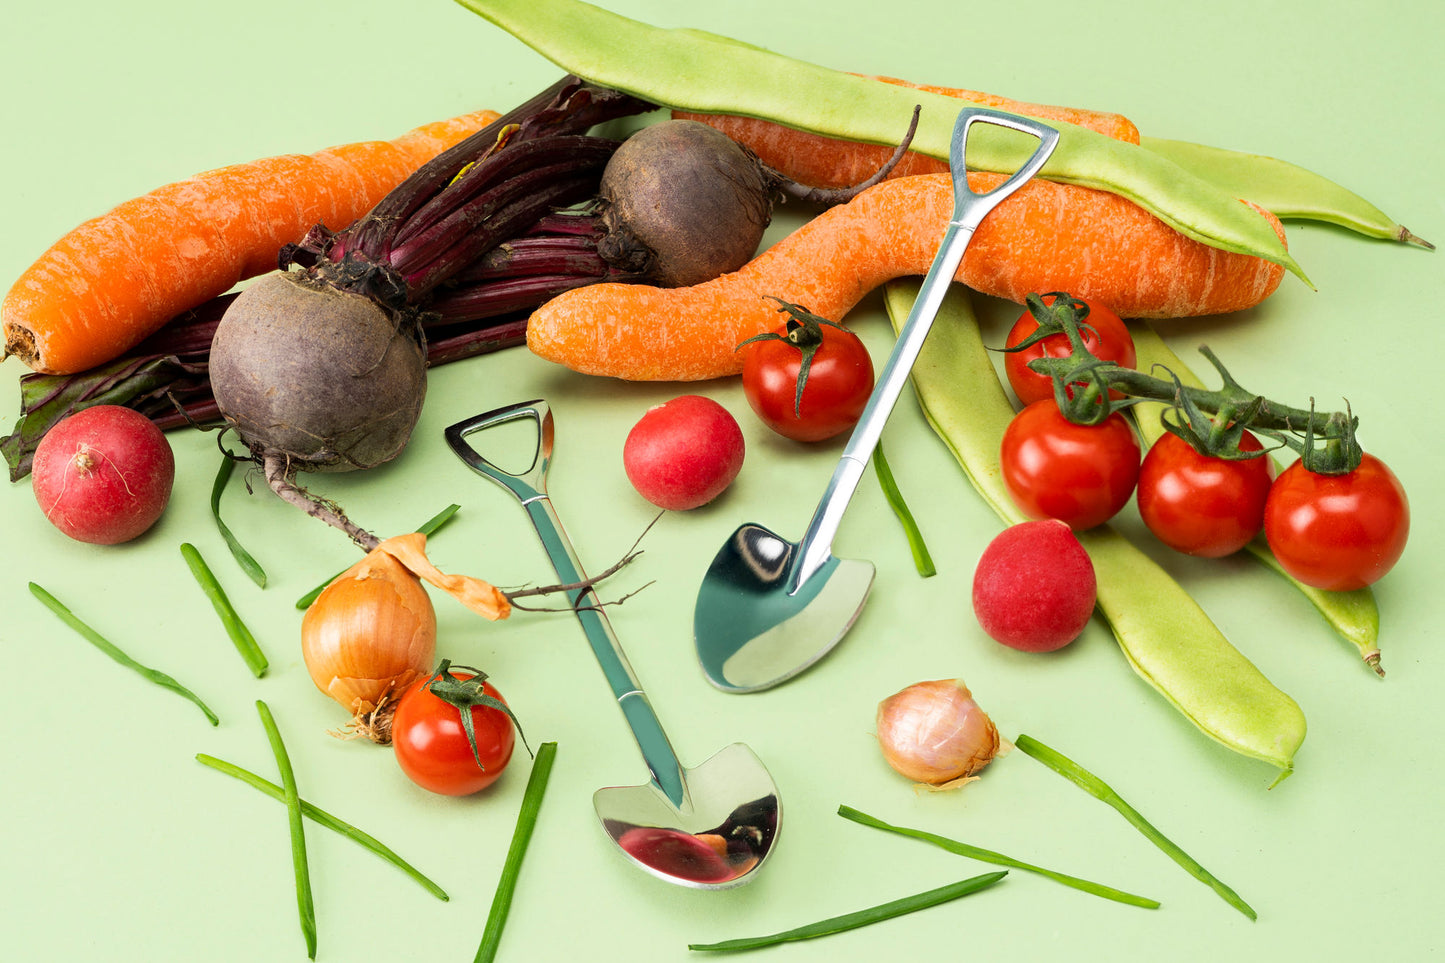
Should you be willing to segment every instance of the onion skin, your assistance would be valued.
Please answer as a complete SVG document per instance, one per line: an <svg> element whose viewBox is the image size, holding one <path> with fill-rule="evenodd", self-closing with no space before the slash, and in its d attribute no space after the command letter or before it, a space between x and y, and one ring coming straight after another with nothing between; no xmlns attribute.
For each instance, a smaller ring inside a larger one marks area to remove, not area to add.
<svg viewBox="0 0 1445 963"><path fill-rule="evenodd" d="M371 713L416 680L429 675L435 662L437 626L434 608L419 578L386 551L374 551L333 581L306 610L301 626L303 659L317 688L358 717Z"/></svg>
<svg viewBox="0 0 1445 963"><path fill-rule="evenodd" d="M880 747L888 764L903 776L932 789L950 789L972 780L999 753L1000 741L996 728L985 712L979 707L961 680L937 680L911 685L881 702L877 710L876 729Z"/></svg>

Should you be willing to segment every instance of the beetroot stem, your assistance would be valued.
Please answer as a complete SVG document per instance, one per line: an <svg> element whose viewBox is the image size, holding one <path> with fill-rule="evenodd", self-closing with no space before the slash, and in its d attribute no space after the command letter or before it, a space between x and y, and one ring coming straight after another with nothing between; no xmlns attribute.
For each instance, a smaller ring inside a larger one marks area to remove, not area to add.
<svg viewBox="0 0 1445 963"><path fill-rule="evenodd" d="M406 281L412 303L420 303L428 293L503 241L525 229L539 217L554 209L587 200L596 195L606 157L594 155L555 165L528 170L500 184L432 228L390 251L387 261Z"/></svg>
<svg viewBox="0 0 1445 963"><path fill-rule="evenodd" d="M598 253L595 239L585 236L559 235L550 237L521 237L504 242L454 277L455 284L547 274L604 277L610 272L608 266Z"/></svg>
<svg viewBox="0 0 1445 963"><path fill-rule="evenodd" d="M412 216L427 202L451 183L467 166L508 145L512 146L545 134L583 132L600 123L653 110L653 105L615 90L593 86L569 75L425 164L399 185L368 214L346 231L345 249L358 250L372 260L380 260Z"/></svg>
<svg viewBox="0 0 1445 963"><path fill-rule="evenodd" d="M461 211L473 200L496 185L529 169L553 166L578 159L585 154L601 152L603 164L617 145L614 141L582 135L556 135L522 143L510 143L490 156L476 162L461 173L399 226L391 242L392 251Z"/></svg>
<svg viewBox="0 0 1445 963"><path fill-rule="evenodd" d="M451 323L472 321L525 311L571 289L595 283L603 279L591 274L561 274L557 275L535 275L519 278L493 280L451 290L432 298L428 312L437 316L434 326L440 327ZM428 346L429 363L432 351Z"/></svg>

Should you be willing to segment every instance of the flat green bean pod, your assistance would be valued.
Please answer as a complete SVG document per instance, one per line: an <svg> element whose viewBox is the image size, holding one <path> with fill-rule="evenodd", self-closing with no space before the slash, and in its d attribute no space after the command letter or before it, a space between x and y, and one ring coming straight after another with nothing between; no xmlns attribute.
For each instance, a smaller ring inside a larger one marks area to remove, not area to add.
<svg viewBox="0 0 1445 963"><path fill-rule="evenodd" d="M916 105L923 108L911 149L947 161L954 120L965 101L881 82L816 65L703 31L659 29L578 0L457 0L462 5L510 33L560 67L594 83L618 89L661 106L706 113L741 114L812 132L867 143L896 144L902 140ZM1041 174L1049 179L1110 191L1137 203L1186 236L1215 247L1267 259L1309 281L1267 221L1233 195L1157 153L1066 123L1055 123L1062 137ZM1032 138L991 125L970 134L969 160L976 169L1005 173L1016 171L1036 145Z"/></svg>
<svg viewBox="0 0 1445 963"><path fill-rule="evenodd" d="M1304 585L1285 572L1261 536L1245 547L1261 562L1284 578L1309 600L1341 638L1355 646L1366 665L1383 678L1379 640L1380 615L1373 590L1367 587L1352 591L1331 592ZM1174 373L1183 385L1203 388L1203 383L1166 344L1153 327L1145 323L1132 321L1128 323L1136 348L1138 369L1145 372L1157 364ZM1165 405L1159 402L1141 401L1132 408L1146 451L1164 432L1160 418Z"/></svg>
<svg viewBox="0 0 1445 963"><path fill-rule="evenodd" d="M1336 224L1367 236L1413 244L1433 250L1435 245L1415 235L1366 199L1329 179L1292 163L1271 157L1180 141L1145 136L1140 139L1143 147L1214 183L1225 191L1263 206L1281 219L1313 220Z"/></svg>
<svg viewBox="0 0 1445 963"><path fill-rule="evenodd" d="M1098 583L1098 609L1106 617L1125 657L1134 670L1201 731L1237 753L1278 766L1281 779L1292 771L1294 755L1305 737L1306 719L1296 702L1276 687L1224 637L1196 601L1161 567L1119 533L1103 526L1077 535L1092 559ZM927 419L954 454L973 485L1006 524L1025 520L1010 498L1002 478L998 454L999 441L1014 412L993 367L964 289L954 284L912 371L912 382ZM916 281L887 284L884 298L895 329L907 315L917 293Z"/></svg>

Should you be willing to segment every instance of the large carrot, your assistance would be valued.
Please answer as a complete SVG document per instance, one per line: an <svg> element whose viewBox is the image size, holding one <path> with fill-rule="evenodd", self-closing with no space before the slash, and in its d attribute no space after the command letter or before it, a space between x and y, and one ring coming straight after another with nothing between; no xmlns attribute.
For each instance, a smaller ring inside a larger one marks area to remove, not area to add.
<svg viewBox="0 0 1445 963"><path fill-rule="evenodd" d="M367 212L417 167L498 117L494 111L480 111L414 129L393 141L367 141L338 146L309 155L281 155L213 170L151 191L79 226L48 249L13 285L0 308L5 336L4 356L16 355L39 373L72 374L115 359L173 317L227 291L239 281L274 269L281 247L299 241L316 223L342 229Z"/></svg>
<svg viewBox="0 0 1445 963"><path fill-rule="evenodd" d="M824 317L839 320L869 291L896 277L926 274L953 210L949 175L919 175L880 183L811 220L738 271L692 287L668 289L608 282L574 290L545 303L528 320L528 345L535 354L585 373L635 380L704 380L740 371L737 343L779 324L774 297L802 305ZM1123 317L1163 318L1229 312L1256 305L1276 289L1284 272L1280 266L1256 257L1226 252L1185 237L1130 201L1108 192L1034 179L988 214L976 232L956 278L977 291L1020 302L1031 292L1064 290L1111 305ZM968 180L975 191L985 191L1003 180L1001 174L971 173ZM1257 208L1283 242L1284 234L1276 218Z"/></svg>
<svg viewBox="0 0 1445 963"><path fill-rule="evenodd" d="M708 123L754 151L763 163L805 185L823 188L843 187L861 182L885 165L893 147L849 141L795 129L769 121L736 115L696 113L675 110L674 116ZM976 104L1049 121L1062 121L1091 129L1112 138L1134 144L1140 143L1140 132L1130 119L1116 113L1024 102L974 90L918 84L896 78L876 76L871 79L969 101ZM889 175L893 177L945 172L948 168L946 161L910 151Z"/></svg>

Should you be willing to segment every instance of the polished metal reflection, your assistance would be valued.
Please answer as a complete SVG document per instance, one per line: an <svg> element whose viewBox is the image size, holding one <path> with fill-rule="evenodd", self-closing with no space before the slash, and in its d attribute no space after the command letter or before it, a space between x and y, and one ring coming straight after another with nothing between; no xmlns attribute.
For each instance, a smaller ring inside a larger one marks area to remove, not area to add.
<svg viewBox="0 0 1445 963"><path fill-rule="evenodd" d="M756 524L744 524L723 544L704 574L694 610L694 641L702 672L712 685L729 692L752 692L771 688L801 673L831 651L854 624L870 592L875 572L871 562L835 558L831 545L848 504L867 465L974 232L986 213L1039 171L1058 142L1058 131L1040 122L972 106L959 112L949 150L954 196L954 212L915 303L802 539L795 544ZM967 182L966 143L970 127L978 122L1004 127L1037 138L1037 146L1013 175L985 194L973 193Z"/></svg>
<svg viewBox="0 0 1445 963"><path fill-rule="evenodd" d="M566 594L649 769L652 778L644 785L602 788L594 794L594 807L606 833L633 864L671 883L709 890L733 886L748 880L770 855L782 817L778 793L768 770L748 747L739 743L724 748L696 768L682 768L591 587L571 589ZM445 429L449 445L467 466L511 492L525 508L562 585L586 585L586 576L545 489L554 443L554 420L546 401L534 400L486 412ZM507 472L477 452L466 438L474 432L515 421L531 421L536 429L537 447L530 466L520 473Z"/></svg>

